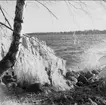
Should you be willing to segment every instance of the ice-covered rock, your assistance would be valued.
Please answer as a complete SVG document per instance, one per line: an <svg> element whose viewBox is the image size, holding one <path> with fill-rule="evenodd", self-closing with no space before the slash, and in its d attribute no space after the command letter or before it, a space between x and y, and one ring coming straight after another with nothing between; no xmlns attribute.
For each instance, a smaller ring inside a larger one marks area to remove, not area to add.
<svg viewBox="0 0 106 105"><path fill-rule="evenodd" d="M0 60L5 56L9 49L11 43L12 37L10 32L8 32L8 36L5 31L7 31L3 29L5 28L0 28Z"/></svg>
<svg viewBox="0 0 106 105"><path fill-rule="evenodd" d="M29 85L36 83L39 83L43 85L46 83L51 85L55 87L58 90L66 90L71 88L72 87L67 84L67 80L63 77L65 76L67 71L65 67L66 65L66 61L61 58L60 58L56 56L54 50L47 46L45 42L41 41L34 37L29 38L25 36L24 35L21 39L21 43L19 47L19 50L17 56L17 60L14 66L14 71L17 77L17 82L21 84L22 86ZM4 55L5 57L5 52L7 52L11 42L11 37L8 38L8 37L1 35L0 36L0 59L2 59Z"/></svg>

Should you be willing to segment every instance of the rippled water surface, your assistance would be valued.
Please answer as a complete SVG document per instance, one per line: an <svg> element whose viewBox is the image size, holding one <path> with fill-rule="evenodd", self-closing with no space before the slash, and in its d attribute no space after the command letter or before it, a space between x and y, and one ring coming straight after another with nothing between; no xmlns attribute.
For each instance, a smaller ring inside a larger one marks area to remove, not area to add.
<svg viewBox="0 0 106 105"><path fill-rule="evenodd" d="M63 34L65 35L61 34L63 35L33 35L39 38L41 40L42 40L46 41L47 45L54 49L56 53L57 56L61 57L67 61L67 67L75 68L76 69L80 69L78 68L82 69L87 67L85 66L93 67L99 65L98 62L99 59L105 55L106 47L106 35L100 34L102 35L93 34L85 35L81 34L77 35ZM101 54L98 53L103 53Z"/></svg>

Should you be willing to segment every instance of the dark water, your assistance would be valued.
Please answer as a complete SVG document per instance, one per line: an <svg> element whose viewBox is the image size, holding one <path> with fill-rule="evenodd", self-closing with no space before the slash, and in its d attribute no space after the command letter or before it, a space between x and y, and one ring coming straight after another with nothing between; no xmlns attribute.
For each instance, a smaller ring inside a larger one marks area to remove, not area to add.
<svg viewBox="0 0 106 105"><path fill-rule="evenodd" d="M63 35L33 35L36 37L40 39L41 40L42 40L46 41L47 45L54 49L56 53L57 56L61 57L67 61L67 67L74 67L78 65L80 62L81 64L81 56L84 52L84 51L88 49L92 46L97 44L103 41L104 40L106 40L106 35L101 34L101 35L94 34L90 35L84 35L82 34L78 35L74 35L67 34Z"/></svg>

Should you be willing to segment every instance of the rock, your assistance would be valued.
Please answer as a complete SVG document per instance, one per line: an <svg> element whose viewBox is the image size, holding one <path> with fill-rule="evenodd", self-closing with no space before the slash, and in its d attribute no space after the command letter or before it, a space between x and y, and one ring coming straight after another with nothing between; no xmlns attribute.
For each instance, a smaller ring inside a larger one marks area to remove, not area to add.
<svg viewBox="0 0 106 105"><path fill-rule="evenodd" d="M12 39L12 34L11 36L12 32L10 31L8 31L8 36L6 31L6 33L3 31L6 30L6 29L2 27L2 29L0 31L0 60L5 56L9 49Z"/></svg>
<svg viewBox="0 0 106 105"><path fill-rule="evenodd" d="M79 81L73 76L69 76L71 77L67 77L69 78L67 79L71 81L71 85L74 84L75 84Z"/></svg>
<svg viewBox="0 0 106 105"><path fill-rule="evenodd" d="M10 76L7 72L6 75L5 74L2 78L2 82L5 84L9 84L8 83L12 82L11 79L11 74Z"/></svg>
<svg viewBox="0 0 106 105"><path fill-rule="evenodd" d="M16 88L17 87L17 83L15 82L11 82L7 84L7 87L10 88Z"/></svg>
<svg viewBox="0 0 106 105"><path fill-rule="evenodd" d="M5 85L13 84L12 83L18 84L16 83L17 81L17 80L16 76L13 75L13 71L10 75L9 72L5 72L4 76L3 74L1 79L2 81Z"/></svg>
<svg viewBox="0 0 106 105"><path fill-rule="evenodd" d="M67 72L65 77L66 79L71 81L71 85L74 84L76 84L78 82L77 77L78 79L78 74L73 71L68 71L70 72Z"/></svg>
<svg viewBox="0 0 106 105"><path fill-rule="evenodd" d="M85 72L84 76L88 79L92 77L93 77L93 73L89 71Z"/></svg>
<svg viewBox="0 0 106 105"><path fill-rule="evenodd" d="M67 73L66 71L66 76L65 76L68 80L68 77L75 76L73 77L78 78L79 74L78 72L72 71L68 71Z"/></svg>
<svg viewBox="0 0 106 105"><path fill-rule="evenodd" d="M71 79L70 80L73 82L77 83L79 81L73 76L69 78Z"/></svg>
<svg viewBox="0 0 106 105"><path fill-rule="evenodd" d="M29 85L26 89L26 92L31 92L38 93L42 92L42 87L40 83L37 83Z"/></svg>
<svg viewBox="0 0 106 105"><path fill-rule="evenodd" d="M77 86L83 86L84 84L83 83L79 81L79 82L76 83Z"/></svg>
<svg viewBox="0 0 106 105"><path fill-rule="evenodd" d="M86 85L90 84L89 83L86 77L80 74L81 75L77 78L78 82L80 82Z"/></svg>
<svg viewBox="0 0 106 105"><path fill-rule="evenodd" d="M89 83L91 83L99 81L99 79L98 75L94 75L94 76L89 79L88 78Z"/></svg>
<svg viewBox="0 0 106 105"><path fill-rule="evenodd" d="M92 73L96 75L100 74L99 73L99 71L97 70L92 70Z"/></svg>
<svg viewBox="0 0 106 105"><path fill-rule="evenodd" d="M19 50L16 57L17 58L16 62L14 66L14 71L13 69L15 76L16 74L17 79L17 83L21 85L19 86L23 86L22 87L26 85L26 87L33 84L38 83L40 83L42 85L46 84L46 83L51 85L57 89L55 90L68 90L71 88L66 84L67 80L63 77L65 76L67 71L66 66L66 61L61 58L60 58L56 56L54 51L43 42L38 40L38 39L33 37L29 38L25 36L23 36L21 40L21 44L19 46ZM2 59L8 51L8 50L10 46L11 41L11 37L7 35L4 35L0 34L0 59Z"/></svg>

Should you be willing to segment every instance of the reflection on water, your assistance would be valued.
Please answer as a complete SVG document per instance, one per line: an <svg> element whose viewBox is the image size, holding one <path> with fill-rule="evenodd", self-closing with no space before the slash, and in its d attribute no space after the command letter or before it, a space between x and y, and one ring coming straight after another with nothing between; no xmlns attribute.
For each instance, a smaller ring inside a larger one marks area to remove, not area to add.
<svg viewBox="0 0 106 105"><path fill-rule="evenodd" d="M72 35L67 34L65 35L37 35L39 36L33 35L37 37L41 40L42 40L46 41L47 45L54 49L56 53L57 56L61 57L67 61L67 67L70 68L70 67L77 70L81 69L81 70L85 68L92 68L92 69L105 65L106 57L106 35L101 34L101 35L94 34L90 35L86 35L80 34L81 35L76 35L76 39L72 37L74 36Z"/></svg>

